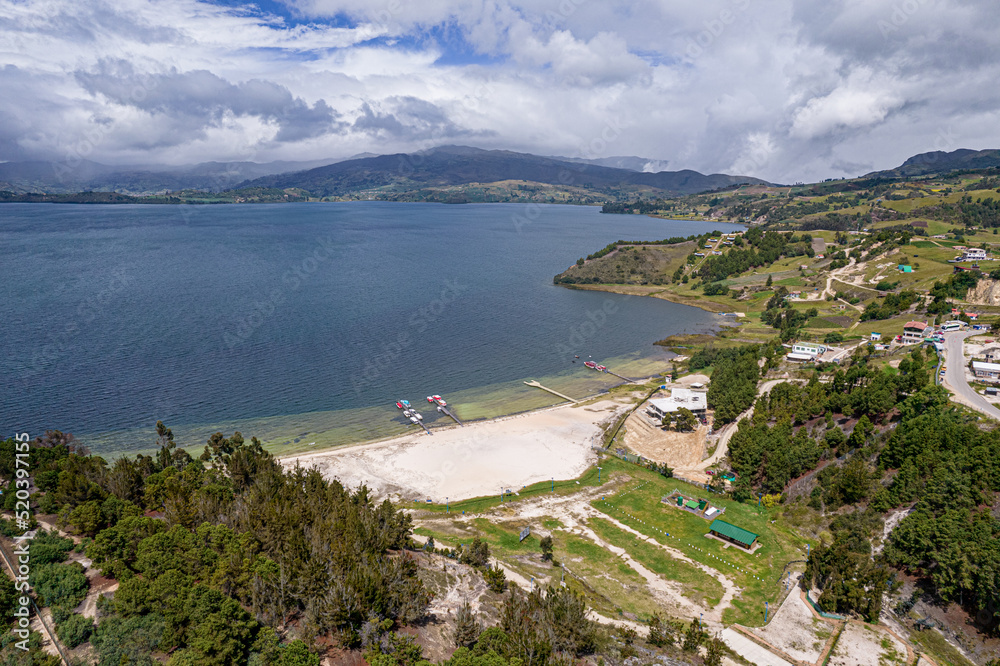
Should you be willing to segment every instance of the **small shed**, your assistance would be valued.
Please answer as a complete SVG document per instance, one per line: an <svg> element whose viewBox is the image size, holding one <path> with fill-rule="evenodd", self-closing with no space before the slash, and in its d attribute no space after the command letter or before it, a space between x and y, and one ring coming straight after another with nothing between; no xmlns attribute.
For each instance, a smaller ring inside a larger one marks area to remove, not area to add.
<svg viewBox="0 0 1000 666"><path fill-rule="evenodd" d="M913 266L900 264L899 266L898 264L898 269L900 272L907 273L913 273L913 268L911 267Z"/></svg>
<svg viewBox="0 0 1000 666"><path fill-rule="evenodd" d="M748 549L752 548L754 544L758 539L758 535L742 528L738 527L720 519L715 519L710 526L710 534Z"/></svg>

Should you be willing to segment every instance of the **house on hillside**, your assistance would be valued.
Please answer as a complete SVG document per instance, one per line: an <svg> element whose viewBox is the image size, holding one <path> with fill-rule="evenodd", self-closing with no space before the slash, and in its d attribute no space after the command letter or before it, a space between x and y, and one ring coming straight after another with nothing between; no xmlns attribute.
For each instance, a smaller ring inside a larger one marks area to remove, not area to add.
<svg viewBox="0 0 1000 666"><path fill-rule="evenodd" d="M801 362L814 361L828 350L828 346L812 343L795 343L792 347L792 351L786 355L786 360L794 362Z"/></svg>
<svg viewBox="0 0 1000 666"><path fill-rule="evenodd" d="M923 342L928 326L925 322L911 321L905 324L901 342L904 344L918 344Z"/></svg>
<svg viewBox="0 0 1000 666"><path fill-rule="evenodd" d="M964 262L973 261L986 260L987 256L986 250L981 248L968 248L964 250L963 254L959 260Z"/></svg>
<svg viewBox="0 0 1000 666"><path fill-rule="evenodd" d="M899 264L898 266L898 270L903 273L911 273L914 271L913 270L912 266L908 265Z"/></svg>
<svg viewBox="0 0 1000 666"><path fill-rule="evenodd" d="M882 334L878 332L871 332L870 337L870 341L877 341L881 340Z"/></svg>
<svg viewBox="0 0 1000 666"><path fill-rule="evenodd" d="M686 408L700 418L705 416L707 409L707 392L681 388L673 388L670 397L650 400L646 410L647 414L657 420L661 420L667 416L677 412L682 408Z"/></svg>

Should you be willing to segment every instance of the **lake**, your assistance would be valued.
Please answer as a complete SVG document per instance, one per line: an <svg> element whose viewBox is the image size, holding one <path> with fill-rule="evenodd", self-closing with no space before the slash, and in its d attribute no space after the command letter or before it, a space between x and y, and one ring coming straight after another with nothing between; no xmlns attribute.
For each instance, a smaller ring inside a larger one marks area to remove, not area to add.
<svg viewBox="0 0 1000 666"><path fill-rule="evenodd" d="M3 352L0 434L39 434L50 427L72 432L101 453L146 450L153 445L158 418L173 428L182 445L199 449L212 431L239 429L281 452L398 434L407 427L392 403L402 397L426 405L424 396L441 393L466 418L482 418L553 404L555 398L521 383L535 378L558 389L587 395L612 385L614 378L584 369L572 356L590 357L625 375L666 370L665 354L651 343L671 334L710 330L719 323L717 315L662 300L566 289L552 285L552 277L580 258L618 239L649 240L739 226L600 213L595 207L504 204L462 205L367 203L190 206L9 204L0 206L0 250L7 266L0 290L0 342ZM423 410L430 423L438 416L431 410Z"/></svg>

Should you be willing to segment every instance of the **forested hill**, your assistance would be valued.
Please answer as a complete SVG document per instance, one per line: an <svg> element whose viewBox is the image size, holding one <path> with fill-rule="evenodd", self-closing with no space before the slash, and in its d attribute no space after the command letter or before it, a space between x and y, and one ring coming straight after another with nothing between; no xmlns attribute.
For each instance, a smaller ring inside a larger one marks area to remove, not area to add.
<svg viewBox="0 0 1000 666"><path fill-rule="evenodd" d="M407 190L422 187L440 187L515 181L524 181L562 187L576 187L610 194L625 189L632 191L644 190L676 195L700 192L740 183L764 183L756 178L718 174L706 175L690 170L671 172L647 173L582 163L574 163L529 154L498 150L487 150L458 146L447 146L411 154L395 154L352 160L300 172L263 177L242 185L281 188L300 188L318 197L341 196L354 192L384 188Z"/></svg>
<svg viewBox="0 0 1000 666"><path fill-rule="evenodd" d="M440 560L414 553L410 516L388 501L374 502L365 486L352 490L325 480L317 469L285 469L255 440L215 433L197 459L175 445L170 429L157 422L159 454L108 461L91 455L70 436L53 430L31 442L0 441L0 477L6 518L0 518L5 558L22 545L26 528L40 528L29 542L28 584L0 575L0 614L6 639L0 643L0 665L60 666L61 660L42 649L42 636L33 629L18 638L16 609L31 599L41 608L70 663L195 666L319 666L322 657L375 666L430 666L414 636L429 621L430 587L442 580ZM634 655L635 631L617 638L589 620L585 599L570 588L536 586L529 594L506 582L503 568L491 564L489 545L478 537L453 549L435 549L432 540L423 549L453 559L481 575L497 604L488 629L466 599L445 638L458 650L438 666L559 666L598 654L620 665L625 656ZM722 647L694 619L686 629L684 651L695 652L704 643L718 666ZM653 615L650 646L670 646L683 630L679 623ZM56 523L69 537L40 527Z"/></svg>

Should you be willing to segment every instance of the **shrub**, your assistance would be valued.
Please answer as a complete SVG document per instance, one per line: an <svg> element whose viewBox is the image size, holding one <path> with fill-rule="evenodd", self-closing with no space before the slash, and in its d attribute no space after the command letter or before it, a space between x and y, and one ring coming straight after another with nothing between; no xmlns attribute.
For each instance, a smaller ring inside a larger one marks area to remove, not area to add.
<svg viewBox="0 0 1000 666"><path fill-rule="evenodd" d="M63 622L56 625L56 631L60 640L68 647L72 649L89 640L94 630L94 625L91 619L79 614L72 614Z"/></svg>
<svg viewBox="0 0 1000 666"><path fill-rule="evenodd" d="M86 596L88 585L83 566L78 563L67 564L53 563L32 568L29 580L38 597L40 606L49 606L60 604L74 607L81 603Z"/></svg>
<svg viewBox="0 0 1000 666"><path fill-rule="evenodd" d="M502 593L506 587L506 578L504 570L498 565L494 566L488 567L483 571L484 578L490 590L496 593Z"/></svg>

